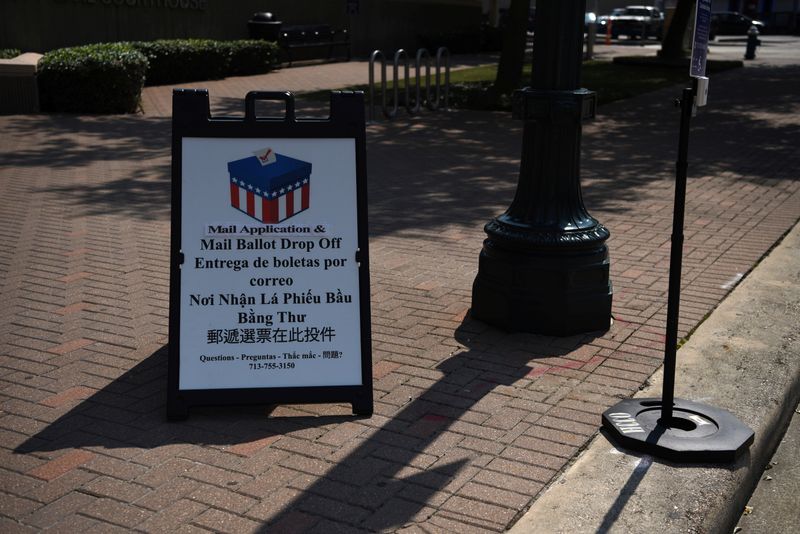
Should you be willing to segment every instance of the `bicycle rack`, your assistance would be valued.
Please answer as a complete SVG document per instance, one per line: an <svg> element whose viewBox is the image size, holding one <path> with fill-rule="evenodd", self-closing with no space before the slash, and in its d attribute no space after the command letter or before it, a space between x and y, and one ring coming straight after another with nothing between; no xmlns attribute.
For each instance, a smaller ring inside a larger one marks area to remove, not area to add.
<svg viewBox="0 0 800 534"><path fill-rule="evenodd" d="M388 118L394 118L397 114L399 107L399 63L401 58L404 58L404 78L405 82L404 87L405 94L403 99L404 105L409 113L413 113L409 103L410 98L409 87L410 80L409 73L409 61L408 56L404 49L398 49L394 55L393 72L393 108L388 114L386 109L384 109L384 115Z"/></svg>
<svg viewBox="0 0 800 534"><path fill-rule="evenodd" d="M370 122L374 121L374 66L376 58L380 57L381 65L381 85L382 107L385 114L387 110L386 91L387 86L386 81L386 62L384 54L379 50L375 50L370 54L369 65L369 82L368 93L369 97L368 118Z"/></svg>
<svg viewBox="0 0 800 534"><path fill-rule="evenodd" d="M391 110L387 105L386 57L381 50L374 50L370 56L369 63L369 84L368 93L369 97L368 118L370 122L374 121L375 95L375 61L380 59L381 71L381 105L384 116L389 119L395 118L401 105L399 82L399 71L401 60L403 64L405 85L402 104L410 115L417 113L421 110L423 102L421 95L421 72L423 59L425 63L425 106L432 111L439 110L444 99L444 109L449 108L450 66L450 55L447 47L441 47L436 51L435 70L435 99L431 100L431 57L427 49L418 49L415 60L415 71L416 77L414 106L411 105L410 90L410 74L409 57L405 49L398 49L395 53L393 59L393 98ZM443 62L445 67L444 82L444 98L442 99L441 69Z"/></svg>
<svg viewBox="0 0 800 534"><path fill-rule="evenodd" d="M415 71L416 77L415 92L416 98L413 113L416 113L420 111L422 102L420 91L420 72L422 59L425 58L425 66L426 70L425 79L425 86L426 92L425 103L431 103L430 94L431 64L430 55L426 49L420 48L417 52L415 62Z"/></svg>
<svg viewBox="0 0 800 534"><path fill-rule="evenodd" d="M429 103L430 109L437 110L440 105L440 74L442 58L444 57L445 63L445 74L444 97L444 109L449 109L450 65L450 57L448 49L444 47L440 47L437 51L436 58L436 73L435 77L436 83L436 96L435 103Z"/></svg>

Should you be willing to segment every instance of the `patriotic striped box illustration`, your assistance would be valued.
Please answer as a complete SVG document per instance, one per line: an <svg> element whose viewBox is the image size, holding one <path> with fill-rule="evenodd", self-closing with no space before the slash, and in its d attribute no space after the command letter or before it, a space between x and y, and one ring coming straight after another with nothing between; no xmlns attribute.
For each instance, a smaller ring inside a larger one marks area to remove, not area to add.
<svg viewBox="0 0 800 534"><path fill-rule="evenodd" d="M274 153L270 148L255 152L253 156L227 163L230 176L230 188L231 206L264 223L276 223L281 222L309 208L310 202L310 185L311 163Z"/></svg>

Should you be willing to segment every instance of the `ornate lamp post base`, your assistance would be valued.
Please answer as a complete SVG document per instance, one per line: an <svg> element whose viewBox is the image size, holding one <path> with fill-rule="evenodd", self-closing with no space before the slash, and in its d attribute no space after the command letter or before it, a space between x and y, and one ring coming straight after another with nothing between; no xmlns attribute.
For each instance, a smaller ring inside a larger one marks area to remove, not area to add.
<svg viewBox="0 0 800 534"><path fill-rule="evenodd" d="M585 89L538 89L529 87L514 93L513 116L524 121L523 144L519 181L514 200L507 211L489 222L484 229L488 236L479 257L479 271L473 285L472 317L502 329L560 336L609 329L611 317L612 293L609 277L608 230L590 215L583 204L579 179L581 122L595 117L596 95Z"/></svg>
<svg viewBox="0 0 800 534"><path fill-rule="evenodd" d="M472 317L502 329L561 336L608 329L611 321L612 290L609 279L608 230L588 213L583 203L580 184L581 122L595 117L596 94L580 87L580 72L583 55L585 0L538 0L535 26L531 86L514 93L513 115L524 122L519 180L514 199L506 212L490 221L485 228L487 235L479 259L479 271L473 285Z"/></svg>
<svg viewBox="0 0 800 534"><path fill-rule="evenodd" d="M612 295L609 273L608 250L604 242L608 232L599 224L591 234L601 234L602 240L596 237L587 244L578 244L549 249L545 247L507 248L502 246L499 239L487 238L479 257L479 271L473 285L471 317L505 330L530 332L547 335L566 336L590 331L607 330L610 326ZM486 231L491 236L504 226L496 219L487 225Z"/></svg>

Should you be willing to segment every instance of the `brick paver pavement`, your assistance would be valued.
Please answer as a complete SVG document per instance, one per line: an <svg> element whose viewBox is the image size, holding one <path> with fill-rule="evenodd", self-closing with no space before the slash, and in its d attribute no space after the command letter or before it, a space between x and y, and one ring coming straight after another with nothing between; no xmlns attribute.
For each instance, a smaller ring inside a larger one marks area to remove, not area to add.
<svg viewBox="0 0 800 534"><path fill-rule="evenodd" d="M370 418L353 418L347 405L196 410L186 423L165 422L168 269L170 125L166 117L17 116L0 118L0 303L0 531L215 531L220 532L487 532L505 530L597 431L602 410L635 392L661 363L678 113L671 105L679 90L670 89L601 108L597 122L584 129L584 200L591 213L610 228L615 323L609 331L563 338L505 333L469 319L470 292L486 221L507 207L515 187L521 128L505 114L470 112L426 114L417 119L371 125L367 130L376 414ZM693 122L680 334L686 335L799 218L800 67L754 67L714 77L713 103Z"/></svg>
<svg viewBox="0 0 800 534"><path fill-rule="evenodd" d="M250 91L280 91L307 92L355 86L368 83L369 62L365 60L354 60L349 62L316 64L280 69L261 75L228 78L221 80L200 82L201 86L209 90L212 112L222 113L232 116L244 114L243 95ZM145 88L142 97L142 109L145 115L171 117L172 91L173 87L196 88L200 86L195 81L179 85L150 87ZM497 63L496 56L488 55L456 55L451 58L450 65L452 71L485 64ZM389 55L387 62L386 76L388 81L393 79L393 56ZM315 114L320 111L314 106L309 110L298 106L298 116L303 117L306 113ZM374 75L377 84L381 79L381 70L379 60L375 65ZM435 58L431 63L431 83L435 84ZM415 76L414 61L412 56L410 67L410 76ZM441 68L441 83L444 83L445 64L444 59ZM399 73L403 77L403 71L401 66ZM375 113L380 114L378 107Z"/></svg>

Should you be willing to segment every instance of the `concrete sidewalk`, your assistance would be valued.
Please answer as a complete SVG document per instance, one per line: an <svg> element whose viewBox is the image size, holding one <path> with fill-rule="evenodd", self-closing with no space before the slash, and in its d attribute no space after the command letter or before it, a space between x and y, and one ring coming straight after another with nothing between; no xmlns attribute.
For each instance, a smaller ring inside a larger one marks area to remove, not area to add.
<svg viewBox="0 0 800 534"><path fill-rule="evenodd" d="M676 380L676 397L695 400L732 412L755 432L755 442L735 463L718 466L697 464L680 465L620 450L608 441L605 432L597 436L571 467L541 496L510 532L517 534L529 533L666 532L732 532L752 491L791 419L800 398L800 233L799 224L766 259L758 265L695 332L679 352ZM790 532L770 527L770 513L778 514L783 501L784 517L776 517L776 525L787 524L785 513L798 518L795 492L771 495L769 504L764 501L760 516L762 531L749 528L748 532ZM636 397L661 397L663 376L660 371L650 379L650 384ZM788 472L783 481L787 490L793 486Z"/></svg>
<svg viewBox="0 0 800 534"><path fill-rule="evenodd" d="M222 114L230 116L244 115L242 97L251 91L289 91L300 93L343 88L367 84L369 80L369 61L355 59L348 62L313 64L288 68L281 68L266 74L202 82L191 82L175 86L162 86L146 87L142 94L142 111L147 116L171 117L172 91L174 87L191 88L205 87L209 92L212 115ZM481 55L455 55L450 58L450 67L453 71L497 62L497 55L483 54ZM387 58L386 80L393 80L392 55ZM380 61L375 64L375 81L380 84L381 76ZM435 57L431 62L431 77L435 76ZM415 75L412 56L411 61L411 76ZM441 76L444 77L445 65L441 64ZM400 72L402 77L402 66Z"/></svg>
<svg viewBox="0 0 800 534"><path fill-rule="evenodd" d="M198 410L184 423L165 422L170 169L170 122L166 116L82 116L52 115L0 117L4 135L0 145L0 404L0 529L4 532L54 531L375 532L500 532L512 526L597 434L601 411L638 391L661 365L678 114L672 104L679 87L600 107L597 121L586 127L583 144L583 194L588 211L609 228L615 323L611 330L566 338L505 333L469 319L468 308L485 222L507 208L515 189L522 126L506 114L456 111L368 126L368 171L376 415L353 419L349 406L324 405ZM715 76L712 103L693 122L680 331L685 336L710 314L736 284L800 218L799 66L763 64ZM784 383L766 378L765 388Z"/></svg>

